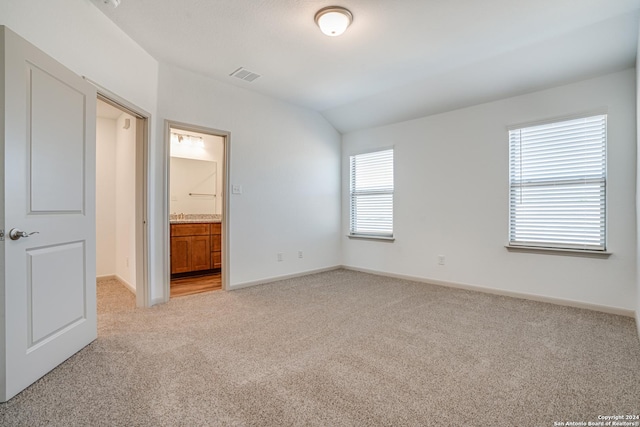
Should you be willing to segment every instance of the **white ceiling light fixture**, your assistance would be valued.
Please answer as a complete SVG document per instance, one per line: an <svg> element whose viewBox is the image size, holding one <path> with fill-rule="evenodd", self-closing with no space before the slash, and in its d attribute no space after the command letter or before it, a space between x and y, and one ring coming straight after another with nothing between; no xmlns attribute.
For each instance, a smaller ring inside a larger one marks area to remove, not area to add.
<svg viewBox="0 0 640 427"><path fill-rule="evenodd" d="M175 132L171 132L170 138L171 144L180 144L184 143L189 146L197 147L201 148L204 147L204 141L203 137L184 134L179 133Z"/></svg>
<svg viewBox="0 0 640 427"><path fill-rule="evenodd" d="M330 36L338 36L344 33L347 28L353 21L353 16L351 12L345 8L338 6L330 6L319 10L314 17L316 23L324 34Z"/></svg>

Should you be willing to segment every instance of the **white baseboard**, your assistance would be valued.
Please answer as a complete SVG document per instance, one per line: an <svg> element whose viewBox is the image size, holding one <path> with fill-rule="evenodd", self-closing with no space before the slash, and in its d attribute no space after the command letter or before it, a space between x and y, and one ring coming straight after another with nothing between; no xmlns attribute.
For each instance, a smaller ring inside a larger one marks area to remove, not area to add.
<svg viewBox="0 0 640 427"><path fill-rule="evenodd" d="M630 317L636 317L637 325L640 325L640 319L636 313L632 310L609 306L577 301L526 293L505 290L463 283L444 281L400 274L390 273L367 269L349 266L342 266L344 269L363 272L383 276L448 287L488 293L498 295L543 302L559 305L585 309Z"/></svg>
<svg viewBox="0 0 640 427"><path fill-rule="evenodd" d="M226 290L235 290L269 283L283 280L305 276L313 274L336 270L342 268L341 264L336 266L328 267L317 269L291 274L279 276L276 276L268 278L231 285Z"/></svg>
<svg viewBox="0 0 640 427"><path fill-rule="evenodd" d="M118 275L113 276L119 281L135 295L136 295L136 290L135 286L131 284L127 281Z"/></svg>
<svg viewBox="0 0 640 427"><path fill-rule="evenodd" d="M135 295L136 293L135 286L134 286L127 281L123 279L123 278L116 274L112 274L110 275L104 275L98 276L97 275L96 280L98 283L103 281L114 280L114 279L119 281L120 282L129 290Z"/></svg>

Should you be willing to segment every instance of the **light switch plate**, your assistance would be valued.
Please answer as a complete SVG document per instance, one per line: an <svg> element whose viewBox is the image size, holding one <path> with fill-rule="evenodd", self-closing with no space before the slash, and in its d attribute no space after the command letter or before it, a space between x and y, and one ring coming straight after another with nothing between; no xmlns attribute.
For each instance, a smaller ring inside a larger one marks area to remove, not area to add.
<svg viewBox="0 0 640 427"><path fill-rule="evenodd" d="M242 194L242 185L232 185L232 194Z"/></svg>

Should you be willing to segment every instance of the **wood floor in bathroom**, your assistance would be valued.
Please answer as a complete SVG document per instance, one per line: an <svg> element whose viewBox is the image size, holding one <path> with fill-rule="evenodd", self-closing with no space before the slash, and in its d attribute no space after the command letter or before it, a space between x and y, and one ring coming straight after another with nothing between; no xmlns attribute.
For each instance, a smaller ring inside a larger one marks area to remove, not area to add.
<svg viewBox="0 0 640 427"><path fill-rule="evenodd" d="M180 278L171 280L170 293L171 298L182 296L189 295L221 289L221 273L217 273L213 275Z"/></svg>

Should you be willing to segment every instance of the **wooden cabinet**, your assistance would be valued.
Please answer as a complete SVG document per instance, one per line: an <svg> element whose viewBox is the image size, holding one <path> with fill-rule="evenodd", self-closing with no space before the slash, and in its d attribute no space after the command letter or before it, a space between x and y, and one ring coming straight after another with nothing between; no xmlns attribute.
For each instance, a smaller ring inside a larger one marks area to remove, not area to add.
<svg viewBox="0 0 640 427"><path fill-rule="evenodd" d="M191 245L191 237L172 237L171 238L170 256L171 264L171 274L190 272L191 270L191 254L192 250Z"/></svg>
<svg viewBox="0 0 640 427"><path fill-rule="evenodd" d="M221 267L221 223L213 223L210 228L211 232L211 268L217 269Z"/></svg>
<svg viewBox="0 0 640 427"><path fill-rule="evenodd" d="M207 270L211 268L210 258L208 255L210 251L210 238L207 234L207 236L192 236L191 239L192 254L191 257L191 270L194 271Z"/></svg>
<svg viewBox="0 0 640 427"><path fill-rule="evenodd" d="M171 274L194 272L195 271L208 270L212 268L211 250L211 224L198 223L196 224L171 224L170 228L171 234Z"/></svg>

